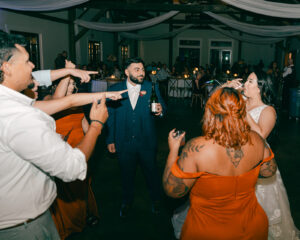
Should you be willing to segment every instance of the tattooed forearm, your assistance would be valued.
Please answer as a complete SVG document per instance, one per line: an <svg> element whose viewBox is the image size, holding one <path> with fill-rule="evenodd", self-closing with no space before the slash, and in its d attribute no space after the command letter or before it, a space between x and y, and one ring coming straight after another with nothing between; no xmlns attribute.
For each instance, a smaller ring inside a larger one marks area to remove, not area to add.
<svg viewBox="0 0 300 240"><path fill-rule="evenodd" d="M170 172L169 171L168 177L163 181L164 188L167 194L173 197L181 197L185 195L189 190L189 187L184 184L183 179L181 179L176 177Z"/></svg>
<svg viewBox="0 0 300 240"><path fill-rule="evenodd" d="M233 164L235 168L237 168L241 160L244 156L244 154L242 150L243 149L238 149L236 150L232 148L226 148L226 152L228 156L230 159L230 160Z"/></svg>
<svg viewBox="0 0 300 240"><path fill-rule="evenodd" d="M265 178L270 177L274 175L277 169L277 165L275 161L275 159L273 159L267 162L263 163L260 169L259 177L261 178Z"/></svg>

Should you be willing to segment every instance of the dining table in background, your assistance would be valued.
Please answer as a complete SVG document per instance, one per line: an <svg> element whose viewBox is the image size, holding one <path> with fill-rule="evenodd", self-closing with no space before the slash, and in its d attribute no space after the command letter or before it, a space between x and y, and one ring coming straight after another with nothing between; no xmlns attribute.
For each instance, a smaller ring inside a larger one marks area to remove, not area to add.
<svg viewBox="0 0 300 240"><path fill-rule="evenodd" d="M175 77L171 77L169 80L168 85L168 91L169 97L185 98L190 97L191 97L192 93L192 79L186 78Z"/></svg>

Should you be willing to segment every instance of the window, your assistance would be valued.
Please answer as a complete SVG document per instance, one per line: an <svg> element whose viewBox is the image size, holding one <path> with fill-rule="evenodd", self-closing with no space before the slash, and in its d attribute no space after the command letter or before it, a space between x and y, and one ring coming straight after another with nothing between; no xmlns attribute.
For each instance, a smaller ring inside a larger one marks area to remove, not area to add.
<svg viewBox="0 0 300 240"><path fill-rule="evenodd" d="M200 55L201 41L198 39L179 39L179 57L180 61L184 62L187 67L191 69L191 68L198 67L200 64Z"/></svg>
<svg viewBox="0 0 300 240"><path fill-rule="evenodd" d="M217 71L221 71L224 72L228 69L229 69L232 63L232 54L233 42L229 40L210 40L209 59L209 63L214 65L216 67Z"/></svg>
<svg viewBox="0 0 300 240"><path fill-rule="evenodd" d="M27 51L29 54L29 58L31 62L35 65L35 69L33 70L39 70L40 68L40 59L39 40L39 35L35 33L31 33L15 31L11 31L12 34L16 34L24 36L24 37L26 40L26 45L25 47Z"/></svg>
<svg viewBox="0 0 300 240"><path fill-rule="evenodd" d="M123 65L124 63L125 62L128 57L129 59L129 46L127 45L121 45L121 57Z"/></svg>
<svg viewBox="0 0 300 240"><path fill-rule="evenodd" d="M103 49L102 42L96 41L89 41L88 46L88 54L89 64L99 64L102 60L103 62Z"/></svg>

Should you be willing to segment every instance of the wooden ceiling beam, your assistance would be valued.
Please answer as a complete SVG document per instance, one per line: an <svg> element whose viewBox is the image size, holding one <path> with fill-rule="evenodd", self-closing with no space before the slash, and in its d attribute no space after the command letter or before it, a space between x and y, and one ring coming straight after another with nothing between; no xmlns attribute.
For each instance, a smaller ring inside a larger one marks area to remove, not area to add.
<svg viewBox="0 0 300 240"><path fill-rule="evenodd" d="M102 9L98 11L98 13L89 21L95 22L93 21L98 21L105 13L108 10L106 9ZM86 32L88 32L89 29L87 28L85 28L81 30L75 37L75 42L79 40Z"/></svg>
<svg viewBox="0 0 300 240"><path fill-rule="evenodd" d="M128 10L143 11L166 12L173 10L181 11L179 12L184 13L199 13L205 11L212 11L215 13L238 13L239 11L226 5L221 4L193 4L189 5L175 4L153 3L140 3L130 4L125 2L115 1L91 1L86 5L92 8L97 8L99 9L106 8L110 10L124 10L124 11Z"/></svg>
<svg viewBox="0 0 300 240"><path fill-rule="evenodd" d="M69 21L64 19L59 18L47 15L35 12L19 11L7 9L5 9L5 11L14 12L12 13L20 14L32 17L39 18L45 20L53 21L56 22L65 24L69 24Z"/></svg>

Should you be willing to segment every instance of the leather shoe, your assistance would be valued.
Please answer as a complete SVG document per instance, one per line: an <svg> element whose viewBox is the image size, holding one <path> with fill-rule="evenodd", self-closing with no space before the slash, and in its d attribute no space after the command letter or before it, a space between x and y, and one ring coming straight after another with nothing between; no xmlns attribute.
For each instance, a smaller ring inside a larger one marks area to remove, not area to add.
<svg viewBox="0 0 300 240"><path fill-rule="evenodd" d="M161 208L160 205L160 201L157 201L153 202L152 206L152 210L151 208L153 214L155 215L159 215L160 213Z"/></svg>
<svg viewBox="0 0 300 240"><path fill-rule="evenodd" d="M128 215L130 209L130 205L128 204L122 204L120 210L120 217L122 218L126 218Z"/></svg>

